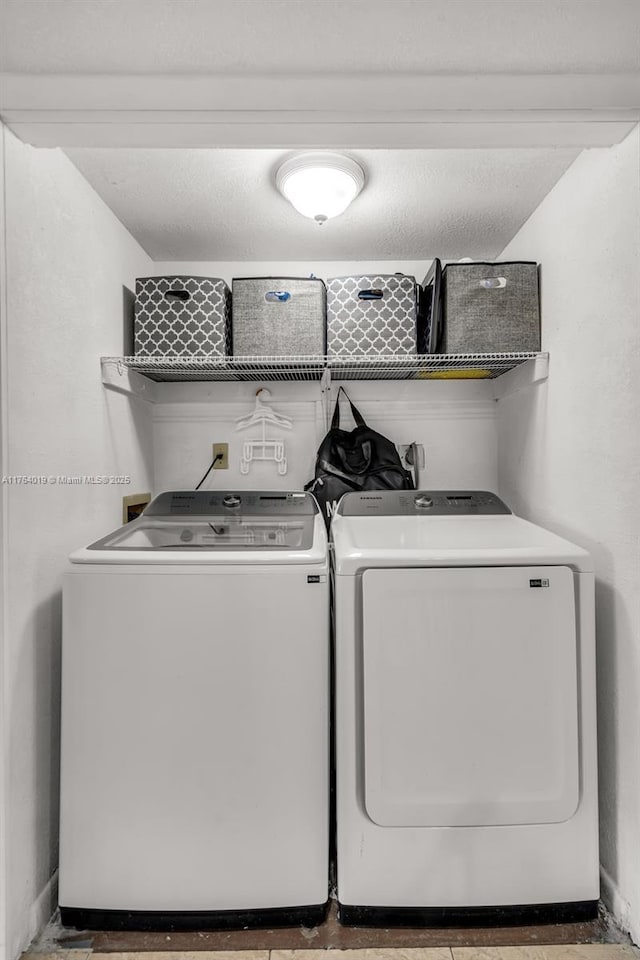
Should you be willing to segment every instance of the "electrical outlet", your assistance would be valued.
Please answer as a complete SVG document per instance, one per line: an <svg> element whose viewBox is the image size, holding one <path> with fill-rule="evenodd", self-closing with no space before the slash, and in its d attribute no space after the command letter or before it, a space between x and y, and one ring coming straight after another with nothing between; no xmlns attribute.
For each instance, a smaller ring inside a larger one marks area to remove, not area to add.
<svg viewBox="0 0 640 960"><path fill-rule="evenodd" d="M418 468L424 469L426 465L426 458L424 444L417 443L416 445L418 457ZM399 444L398 449L401 460L404 466L407 467L413 466L407 461L406 456L412 444Z"/></svg>
<svg viewBox="0 0 640 960"><path fill-rule="evenodd" d="M212 460L218 455L222 453L222 457L214 465L214 469L228 469L229 467L228 443L214 443L212 447Z"/></svg>
<svg viewBox="0 0 640 960"><path fill-rule="evenodd" d="M145 493L141 494L135 494L127 495L122 497L122 522L125 524L139 517L144 509L151 499L151 493Z"/></svg>

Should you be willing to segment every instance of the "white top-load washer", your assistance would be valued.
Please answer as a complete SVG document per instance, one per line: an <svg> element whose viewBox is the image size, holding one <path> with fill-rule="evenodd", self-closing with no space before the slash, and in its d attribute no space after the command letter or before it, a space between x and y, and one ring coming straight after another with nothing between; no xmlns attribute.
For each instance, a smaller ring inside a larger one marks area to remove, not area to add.
<svg viewBox="0 0 640 960"><path fill-rule="evenodd" d="M176 492L162 494L134 521L72 556L63 589L60 905L64 924L96 929L167 929L315 923L323 917L328 895L329 759L328 755L329 659L328 551L325 527L314 498L302 492Z"/></svg>
<svg viewBox="0 0 640 960"><path fill-rule="evenodd" d="M514 515L493 493L474 491L372 491L344 495L332 523L335 569L337 857L339 915L342 922L417 925L594 917L599 894L594 625L594 578L591 558L582 548Z"/></svg>

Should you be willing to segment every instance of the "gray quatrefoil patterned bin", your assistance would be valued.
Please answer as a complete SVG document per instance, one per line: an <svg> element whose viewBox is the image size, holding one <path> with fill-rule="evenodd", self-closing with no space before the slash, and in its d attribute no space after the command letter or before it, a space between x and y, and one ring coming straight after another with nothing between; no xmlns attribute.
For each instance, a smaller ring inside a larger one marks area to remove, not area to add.
<svg viewBox="0 0 640 960"><path fill-rule="evenodd" d="M231 304L230 291L224 280L206 277L163 276L136 279L136 291L134 333L134 349L136 356L150 357L175 356L202 356L223 358L229 355L231 340Z"/></svg>
<svg viewBox="0 0 640 960"><path fill-rule="evenodd" d="M378 275L374 276L352 276L329 279L327 283L327 351L329 356L351 357L405 355L415 355L417 351L416 342L417 332L417 285L414 277L399 275Z"/></svg>

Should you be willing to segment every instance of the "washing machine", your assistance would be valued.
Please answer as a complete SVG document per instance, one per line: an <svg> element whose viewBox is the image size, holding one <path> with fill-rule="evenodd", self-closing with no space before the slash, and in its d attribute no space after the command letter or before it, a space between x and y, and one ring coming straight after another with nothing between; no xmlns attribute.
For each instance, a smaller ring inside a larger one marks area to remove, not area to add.
<svg viewBox="0 0 640 960"><path fill-rule="evenodd" d="M347 924L499 924L594 918L599 894L594 628L594 578L592 562L585 550L513 514L497 496L484 490L353 492L343 496L332 524L335 574L337 845L337 885L340 920Z"/></svg>
<svg viewBox="0 0 640 960"><path fill-rule="evenodd" d="M59 898L63 924L95 929L165 929L314 924L322 920L328 897L329 756L328 751L329 675L328 551L324 523L312 495L295 492L166 492L152 501L141 517L72 556L63 586L61 811Z"/></svg>

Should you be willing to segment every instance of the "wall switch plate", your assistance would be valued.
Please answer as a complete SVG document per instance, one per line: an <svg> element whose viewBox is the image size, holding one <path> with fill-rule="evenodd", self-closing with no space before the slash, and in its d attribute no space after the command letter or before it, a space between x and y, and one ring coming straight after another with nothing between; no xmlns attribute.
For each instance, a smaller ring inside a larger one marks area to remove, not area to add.
<svg viewBox="0 0 640 960"><path fill-rule="evenodd" d="M228 443L214 443L212 447L212 460L219 454L223 455L214 465L214 470L219 469L229 469Z"/></svg>
<svg viewBox="0 0 640 960"><path fill-rule="evenodd" d="M418 468L422 469L426 467L426 461L425 448L423 444L417 443L416 445L418 457ZM412 444L399 444L398 447L399 454L403 465L407 468L413 466L406 460L406 455Z"/></svg>

